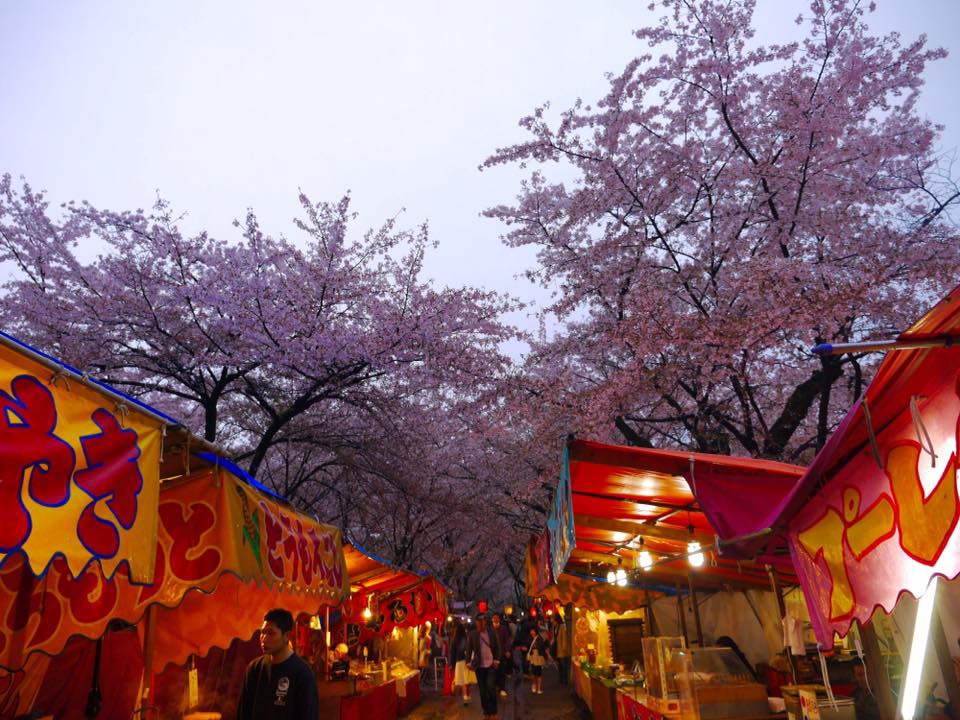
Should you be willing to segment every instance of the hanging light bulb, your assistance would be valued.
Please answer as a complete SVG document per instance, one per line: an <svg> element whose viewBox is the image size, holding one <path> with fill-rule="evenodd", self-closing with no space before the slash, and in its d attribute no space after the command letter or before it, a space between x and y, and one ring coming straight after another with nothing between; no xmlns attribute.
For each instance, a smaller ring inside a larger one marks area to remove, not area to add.
<svg viewBox="0 0 960 720"><path fill-rule="evenodd" d="M644 545L644 540L641 536L638 540L639 553L636 557L636 567L638 567L644 571L649 571L653 564L653 560L649 551L647 551Z"/></svg>
<svg viewBox="0 0 960 720"><path fill-rule="evenodd" d="M692 539L688 544L687 548L688 550L688 561L691 566L696 568L704 566L704 556L702 552L700 543Z"/></svg>
<svg viewBox="0 0 960 720"><path fill-rule="evenodd" d="M609 570L606 577L609 584L615 584L617 579L616 574L614 570Z"/></svg>
<svg viewBox="0 0 960 720"><path fill-rule="evenodd" d="M622 557L618 561L618 568L616 572L616 584L620 587L625 587L627 584L627 574L622 565Z"/></svg>
<svg viewBox="0 0 960 720"><path fill-rule="evenodd" d="M691 536L687 546L688 556L688 561L691 567L698 568L703 566L705 559L701 549L701 545L693 538L695 529L690 519L690 515L688 511L688 530Z"/></svg>
<svg viewBox="0 0 960 720"><path fill-rule="evenodd" d="M690 541L688 544L688 558L689 564L693 567L702 567L705 561L703 553L701 551L701 546L699 542L695 541Z"/></svg>
<svg viewBox="0 0 960 720"><path fill-rule="evenodd" d="M639 559L640 567L645 571L649 571L653 564L653 560L651 554L646 549L640 551Z"/></svg>
<svg viewBox="0 0 960 720"><path fill-rule="evenodd" d="M364 620L368 620L372 617L372 613L371 608L367 607L363 609L362 615Z"/></svg>

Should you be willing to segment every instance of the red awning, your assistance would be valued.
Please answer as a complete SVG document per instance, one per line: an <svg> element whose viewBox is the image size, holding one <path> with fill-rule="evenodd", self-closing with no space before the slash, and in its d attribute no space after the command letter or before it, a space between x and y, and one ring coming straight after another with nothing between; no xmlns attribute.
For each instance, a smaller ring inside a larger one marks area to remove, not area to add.
<svg viewBox="0 0 960 720"><path fill-rule="evenodd" d="M707 554L707 562L695 572L699 584L708 588L728 585L769 586L764 567L718 555L714 547L719 533L720 540L760 530L767 515L803 473L803 468L768 461L677 451L624 447L577 440L568 447L576 543L565 570L601 577L612 568L632 569L641 550L647 550L658 564L640 576L652 583L669 584L686 577L690 568L685 556L666 561L668 557L686 554L690 540L698 540ZM710 514L703 512L704 497L713 500ZM784 555L782 568L789 571L789 561ZM729 502L739 496L741 502Z"/></svg>
<svg viewBox="0 0 960 720"><path fill-rule="evenodd" d="M414 627L430 622L438 626L447 616L448 589L436 578L397 568L368 554L354 545L346 544L344 549L345 562L351 583L351 598L342 606L347 623L356 626L357 633L347 633L350 644L358 644L373 636L387 634L396 627ZM364 609L370 610L369 616L364 615Z"/></svg>
<svg viewBox="0 0 960 720"><path fill-rule="evenodd" d="M951 342L960 335L960 291L958 287L899 337L900 341L936 341L933 347L898 350L887 354L862 400L855 404L792 492L785 499L773 524L779 533L766 550L788 544L805 593L818 639L825 647L832 644L834 632L844 636L853 620L865 622L878 606L890 613L902 592L921 595L934 575L952 578L960 574L960 508L956 485L956 461L960 428L960 349Z"/></svg>
<svg viewBox="0 0 960 720"><path fill-rule="evenodd" d="M893 423L914 396L924 395L928 397L943 385L948 373L956 369L960 360L960 345L895 351L887 354L864 395L852 408L814 460L794 490L786 498L771 525L782 527L803 507L819 486L831 478L852 458L861 452L872 452L863 403L867 403L875 438ZM897 338L904 341L956 337L960 334L960 285Z"/></svg>

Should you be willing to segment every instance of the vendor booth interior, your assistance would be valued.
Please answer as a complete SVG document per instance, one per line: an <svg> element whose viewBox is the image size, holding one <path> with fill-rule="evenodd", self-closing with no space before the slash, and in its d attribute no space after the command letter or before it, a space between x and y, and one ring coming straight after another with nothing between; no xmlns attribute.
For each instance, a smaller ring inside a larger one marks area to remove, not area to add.
<svg viewBox="0 0 960 720"><path fill-rule="evenodd" d="M565 605L574 658L572 683L597 718L614 717L639 703L648 713L694 717L751 717L769 714L764 667L782 643L771 631L780 613L771 578L777 582L777 591L796 582L788 556L774 570L747 560L728 559L718 553L715 526L698 502L685 476L692 472L699 483L721 482L742 492L773 479L791 488L804 469L780 463L614 446L576 440L566 447L556 500L545 532L532 542L528 556L532 587L542 596ZM648 664L657 669L673 655L691 663L690 677L703 677L707 666L724 667L711 673L713 687L692 683L685 703L674 680L666 694L661 686L641 698L640 689L651 686L666 671L651 675ZM736 650L716 644L733 638Z"/></svg>
<svg viewBox="0 0 960 720"><path fill-rule="evenodd" d="M329 668L320 687L322 717L390 720L408 712L420 702L422 671L431 646L431 633L438 631L447 614L447 589L434 578L394 567L354 544L346 544L344 548L345 563L350 579L351 596L331 623L333 651L329 659Z"/></svg>

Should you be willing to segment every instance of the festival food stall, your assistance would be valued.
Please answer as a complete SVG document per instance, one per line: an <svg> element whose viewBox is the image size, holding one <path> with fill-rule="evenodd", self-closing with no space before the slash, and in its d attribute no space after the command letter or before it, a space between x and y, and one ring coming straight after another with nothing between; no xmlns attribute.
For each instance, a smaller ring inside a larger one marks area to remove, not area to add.
<svg viewBox="0 0 960 720"><path fill-rule="evenodd" d="M425 631L428 626L439 629L447 615L447 590L434 578L397 568L355 544L346 544L343 550L351 585L351 597L343 604L340 622L331 624L335 646L342 646L350 667L348 676L341 680L326 679L321 685L321 715L349 720L358 719L391 720L410 711L420 702L421 654L429 648L429 638Z"/></svg>
<svg viewBox="0 0 960 720"><path fill-rule="evenodd" d="M160 477L183 473L184 448L190 445L190 434L173 419L0 332L0 525L0 668L0 714L12 716L31 708L53 656L61 652L74 632L98 637L107 625L101 611L111 596L97 591L103 578L121 577L130 582L146 584L154 577ZM85 584L68 584L61 579L84 575L87 569Z"/></svg>
<svg viewBox="0 0 960 720"><path fill-rule="evenodd" d="M720 554L715 522L738 528L745 513L740 505L727 507L713 518L706 515L693 488L724 486L731 494L767 496L770 484L792 489L804 469L781 463L680 452L614 446L575 440L565 450L561 477L545 533L530 543L527 566L531 592L561 602L573 613L574 687L596 717L664 717L703 718L754 717L770 715L766 688L733 650L708 645L722 635L731 636L753 657L765 660L780 648L778 639L765 633L760 613L774 621L778 614L768 568L748 560L730 559ZM794 580L789 558L780 558L777 578L789 583Z"/></svg>
<svg viewBox="0 0 960 720"><path fill-rule="evenodd" d="M275 497L252 486L253 479L221 458L207 457L216 464L207 471L163 487L160 506L161 524L158 559L166 558L166 578L158 574L146 600L154 605L154 616L143 629L146 656L169 680L167 695L186 697L183 710L232 711L237 695L225 692L223 687L241 675L247 656L220 685L205 685L207 693L190 695L190 662L205 656L211 648L229 648L235 639L250 640L254 655L260 654L255 638L264 614L274 606L289 610L297 620L296 651L319 670L322 653L311 640L310 623L317 627L321 613L344 602L349 594L349 579L343 552L341 531L300 514Z"/></svg>
<svg viewBox="0 0 960 720"><path fill-rule="evenodd" d="M154 670L167 666L195 691L197 678L188 683L184 662L254 633L265 610L280 604L297 613L315 614L324 605L338 605L350 592L338 529L319 524L283 506L239 470L209 452L211 447L191 436L173 420L3 336L0 346L0 398L5 412L0 424L0 471L10 475L0 488L11 495L0 506L0 527L7 528L0 551L0 668L0 718L40 710L61 717L80 717L99 706L105 717L129 717L138 706L155 715ZM215 711L226 697L201 698L194 692L169 712L177 713L202 705Z"/></svg>
<svg viewBox="0 0 960 720"><path fill-rule="evenodd" d="M960 348L960 290L956 289L895 340L814 348L820 354L888 350L870 386L841 423L798 483L775 503L770 517L758 521L772 530L767 536L744 540L731 546L740 556L771 557L787 546L803 588L817 641L825 651L857 626L867 659L866 671L883 720L891 720L896 712L878 646L874 621L894 612L904 595L916 606L908 664L899 696L899 714L911 720L917 712L928 637L932 637L939 665L938 686L945 689L954 708L960 707L960 696L944 625L958 614L943 607L948 591L956 598L954 587L937 589L960 575L960 500L957 489L956 471L960 433Z"/></svg>
<svg viewBox="0 0 960 720"><path fill-rule="evenodd" d="M145 677L143 702L171 717L195 708L229 714L237 698L195 676L191 683L188 662L203 658L212 648L228 648L236 638L249 640L260 625L264 613L274 606L284 607L300 618L316 615L323 606L337 605L345 599L349 588L338 529L316 523L250 487L247 483L218 465L195 470L184 479L165 484L160 494L156 566L152 584L134 585L122 570L108 580L97 566L90 566L75 579L56 562L41 581L14 563L0 571L0 606L18 608L28 596L58 620L43 633L20 630L11 636L16 654L3 654L4 667L14 668L32 653L58 654L71 636L80 635L96 640L119 623L136 627L139 641L123 662L129 667L139 663ZM159 696L153 694L155 671L162 671ZM233 674L242 674L243 664L237 665Z"/></svg>

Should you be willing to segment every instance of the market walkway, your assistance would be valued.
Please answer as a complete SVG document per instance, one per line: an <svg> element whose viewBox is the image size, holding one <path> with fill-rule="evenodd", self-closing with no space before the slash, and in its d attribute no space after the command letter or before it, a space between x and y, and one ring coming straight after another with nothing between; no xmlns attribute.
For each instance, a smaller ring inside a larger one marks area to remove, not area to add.
<svg viewBox="0 0 960 720"><path fill-rule="evenodd" d="M556 670L547 667L544 680L544 691L542 695L531 695L529 680L525 680L521 686L517 675L508 698L500 698L499 715L500 720L588 720L592 717L587 710L575 701L571 687L559 686ZM469 706L463 706L460 696L446 697L430 692L423 692L423 702L407 716L408 720L479 720L482 716L478 694L474 685Z"/></svg>

